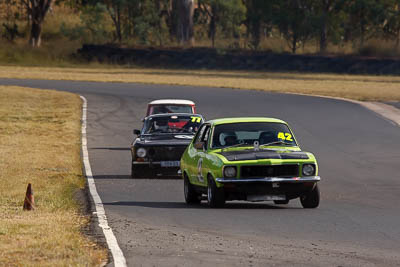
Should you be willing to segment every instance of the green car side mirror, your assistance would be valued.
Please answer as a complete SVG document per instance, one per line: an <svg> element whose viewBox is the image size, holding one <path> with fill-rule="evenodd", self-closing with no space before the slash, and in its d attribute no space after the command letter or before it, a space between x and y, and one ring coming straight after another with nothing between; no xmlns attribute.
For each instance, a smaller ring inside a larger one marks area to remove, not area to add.
<svg viewBox="0 0 400 267"><path fill-rule="evenodd" d="M205 142L198 142L194 144L194 146L196 149L200 149L204 150L205 148Z"/></svg>

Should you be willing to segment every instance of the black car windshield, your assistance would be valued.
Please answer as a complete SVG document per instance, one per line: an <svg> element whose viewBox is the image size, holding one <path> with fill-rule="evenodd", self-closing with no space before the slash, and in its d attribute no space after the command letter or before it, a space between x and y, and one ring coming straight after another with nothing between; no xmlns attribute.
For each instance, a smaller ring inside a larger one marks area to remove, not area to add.
<svg viewBox="0 0 400 267"><path fill-rule="evenodd" d="M189 113L189 114L193 113L192 108L190 105L175 105L172 104L168 105L153 105L150 109L150 114L154 114L171 113Z"/></svg>
<svg viewBox="0 0 400 267"><path fill-rule="evenodd" d="M168 116L158 116L147 118L144 125L143 134L156 134L161 133L159 134L170 133L186 133L194 134L202 123L203 119L199 116L183 115L172 115Z"/></svg>
<svg viewBox="0 0 400 267"><path fill-rule="evenodd" d="M235 123L223 124L215 126L212 141L212 148L222 148L239 145L240 144L253 146L256 141L258 142L260 146L264 145L283 146L297 146L292 133L286 124L271 122L244 122L242 123Z"/></svg>

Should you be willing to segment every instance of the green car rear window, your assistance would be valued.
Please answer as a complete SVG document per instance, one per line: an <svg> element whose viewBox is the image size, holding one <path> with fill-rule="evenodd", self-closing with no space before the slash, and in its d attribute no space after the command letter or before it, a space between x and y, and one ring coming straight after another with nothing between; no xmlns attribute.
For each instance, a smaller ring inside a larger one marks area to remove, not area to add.
<svg viewBox="0 0 400 267"><path fill-rule="evenodd" d="M212 141L212 148L221 148L231 146L238 144L246 144L253 145L255 141L258 141L260 145L277 142L279 146L279 142L289 145L296 145L293 135L288 126L282 123L268 122L242 122L240 123L235 123L223 124L215 126Z"/></svg>

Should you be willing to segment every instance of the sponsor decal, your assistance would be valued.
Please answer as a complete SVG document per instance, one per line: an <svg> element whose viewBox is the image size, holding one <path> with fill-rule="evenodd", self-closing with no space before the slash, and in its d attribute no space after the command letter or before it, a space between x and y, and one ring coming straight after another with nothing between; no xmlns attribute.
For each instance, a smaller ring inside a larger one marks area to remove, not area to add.
<svg viewBox="0 0 400 267"><path fill-rule="evenodd" d="M277 138L278 136L278 139L290 141L293 141L292 135L289 133L287 133L279 132Z"/></svg>
<svg viewBox="0 0 400 267"><path fill-rule="evenodd" d="M200 183L201 181L202 183L204 182L204 178L202 174L202 164L203 160L204 159L200 158L197 165L197 169L198 173L197 177Z"/></svg>

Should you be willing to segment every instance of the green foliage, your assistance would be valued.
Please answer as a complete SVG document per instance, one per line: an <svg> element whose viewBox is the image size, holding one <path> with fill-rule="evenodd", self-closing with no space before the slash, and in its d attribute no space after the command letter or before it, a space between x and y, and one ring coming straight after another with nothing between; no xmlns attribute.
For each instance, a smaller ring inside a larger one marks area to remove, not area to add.
<svg viewBox="0 0 400 267"><path fill-rule="evenodd" d="M265 48L266 43L279 43L276 50L285 51L289 48L295 54L300 47L305 51L306 44L317 44L316 48L325 53L328 46L345 47L353 46L354 50L358 51L365 48L369 40L383 38L395 43L394 47L400 47L400 0L394 0L204 0L195 0L196 6L194 17L196 38L206 39L207 34L214 48L217 41L219 47L227 47L256 49ZM170 45L176 44L179 16L178 4L180 0L59 0L55 2L54 9L58 7L68 8L80 18L78 23L62 19L45 29L45 38L54 40L62 36L74 41L97 43L116 42L128 44L153 45ZM30 32L25 30L27 15L19 0L0 0L0 34L3 39L14 41L21 37L20 32ZM204 42L200 41L201 45L210 45Z"/></svg>
<svg viewBox="0 0 400 267"><path fill-rule="evenodd" d="M278 7L279 9L279 0L272 0L268 1L260 0L245 0L246 9L247 11L245 23L247 28L247 33L251 40L249 47L255 50L259 47L261 39L261 32L263 28L265 34L270 33L275 21L277 21L278 16L275 12Z"/></svg>
<svg viewBox="0 0 400 267"><path fill-rule="evenodd" d="M273 20L286 40L287 40L289 46L293 53L296 53L297 49L316 34L316 25L318 19L313 12L313 0L300 0L296 1L288 0L281 0L277 6L277 14Z"/></svg>
<svg viewBox="0 0 400 267"><path fill-rule="evenodd" d="M142 0L140 5L138 5L138 13L135 17L133 21L133 25L134 33L138 39L140 43L144 45L149 44L153 45L157 43L161 46L168 33L168 30L164 19L160 15L160 8L157 8L157 2L150 0Z"/></svg>
<svg viewBox="0 0 400 267"><path fill-rule="evenodd" d="M108 28L107 24L105 8L103 4L98 3L94 6L87 6L82 8L80 18L82 24L71 27L64 22L60 25L60 32L65 36L71 40L81 40L84 42L99 43L106 42L110 37L110 33L107 28Z"/></svg>
<svg viewBox="0 0 400 267"><path fill-rule="evenodd" d="M198 2L202 17L197 19L200 20L204 23L208 23L209 25L208 35L212 40L214 47L214 40L217 32L221 32L225 38L230 37L236 38L240 37L240 26L245 18L246 14L246 8L242 1L243 0L199 0Z"/></svg>
<svg viewBox="0 0 400 267"><path fill-rule="evenodd" d="M3 23L4 31L2 35L2 36L10 42L14 42L15 38L21 35L18 30L18 26L15 22L12 26L10 25L5 24L7 23Z"/></svg>
<svg viewBox="0 0 400 267"><path fill-rule="evenodd" d="M364 41L370 38L378 32L380 27L385 20L385 16L384 1L368 0L353 0L347 2L345 8L347 12L349 20L348 21L347 28L348 34L352 35L354 41L358 39L360 48L364 45Z"/></svg>

